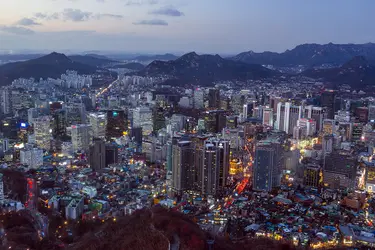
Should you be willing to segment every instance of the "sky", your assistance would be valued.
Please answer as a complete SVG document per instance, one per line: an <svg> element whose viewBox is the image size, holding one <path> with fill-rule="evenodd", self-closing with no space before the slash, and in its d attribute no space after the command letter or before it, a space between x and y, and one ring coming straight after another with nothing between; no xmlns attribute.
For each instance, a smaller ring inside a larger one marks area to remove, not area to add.
<svg viewBox="0 0 375 250"><path fill-rule="evenodd" d="M232 54L251 50L256 52L269 51L282 52L304 43L360 43L375 42L375 34L373 26L375 22L375 0L369 0L172 0L0 0L0 50L71 51L116 51L140 53L181 53L193 51L204 53Z"/></svg>

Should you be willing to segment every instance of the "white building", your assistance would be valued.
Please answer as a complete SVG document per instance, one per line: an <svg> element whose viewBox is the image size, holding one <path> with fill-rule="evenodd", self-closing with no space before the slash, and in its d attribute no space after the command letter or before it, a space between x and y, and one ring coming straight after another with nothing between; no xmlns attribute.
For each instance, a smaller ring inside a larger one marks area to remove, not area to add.
<svg viewBox="0 0 375 250"><path fill-rule="evenodd" d="M295 106L288 102L284 103L279 102L277 106L277 110L276 129L279 130L284 131L288 134L293 134L293 130L296 125L297 125L297 121L301 118L302 114L302 107L300 106Z"/></svg>
<svg viewBox="0 0 375 250"><path fill-rule="evenodd" d="M193 99L194 103L194 107L195 109L199 109L204 108L204 91L202 89L198 88L194 90L194 95Z"/></svg>
<svg viewBox="0 0 375 250"><path fill-rule="evenodd" d="M100 138L104 139L106 134L106 130L107 120L106 113L90 113L89 116L89 122L92 127L92 134L94 138Z"/></svg>
<svg viewBox="0 0 375 250"><path fill-rule="evenodd" d="M48 150L50 149L50 143L52 135L51 122L52 118L49 116L40 116L42 117L35 118L34 121L34 126L35 142L37 146L43 149Z"/></svg>
<svg viewBox="0 0 375 250"><path fill-rule="evenodd" d="M72 125L71 128L71 136L73 148L74 151L81 150L89 150L90 145L92 141L92 129L91 125L85 124L79 124L77 125Z"/></svg>
<svg viewBox="0 0 375 250"><path fill-rule="evenodd" d="M133 128L142 127L143 134L148 135L146 134L150 134L153 130L152 111L150 108L146 107L137 107L133 112Z"/></svg>
<svg viewBox="0 0 375 250"><path fill-rule="evenodd" d="M30 169L35 169L43 165L43 150L35 147L26 147L20 151L20 160L21 164L27 165Z"/></svg>
<svg viewBox="0 0 375 250"><path fill-rule="evenodd" d="M314 135L316 132L316 121L312 119L311 119L302 118L297 121L297 126L304 128L305 134L302 135L305 137L306 137Z"/></svg>

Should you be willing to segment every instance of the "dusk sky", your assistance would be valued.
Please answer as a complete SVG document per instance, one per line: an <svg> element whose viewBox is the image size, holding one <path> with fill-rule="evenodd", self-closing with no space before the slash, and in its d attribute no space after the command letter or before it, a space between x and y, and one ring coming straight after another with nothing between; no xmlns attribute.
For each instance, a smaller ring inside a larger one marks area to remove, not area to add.
<svg viewBox="0 0 375 250"><path fill-rule="evenodd" d="M258 52L267 50L281 52L303 43L360 43L375 42L375 34L373 26L375 22L375 0L369 0L241 0L0 0L0 50L18 50L22 49L39 50L63 50L86 51L91 50L160 53L169 52L183 52L196 51L200 53L234 53L251 50Z"/></svg>

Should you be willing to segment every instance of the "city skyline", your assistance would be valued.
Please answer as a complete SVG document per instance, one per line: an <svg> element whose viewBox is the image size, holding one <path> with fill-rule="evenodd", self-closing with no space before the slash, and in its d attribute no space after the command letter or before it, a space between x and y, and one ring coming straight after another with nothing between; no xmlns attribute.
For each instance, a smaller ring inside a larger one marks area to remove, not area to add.
<svg viewBox="0 0 375 250"><path fill-rule="evenodd" d="M266 51L282 52L299 44L308 43L365 43L375 41L375 35L371 34L369 24L375 20L370 11L375 7L375 3L368 0L359 2L345 1L324 1L298 2L289 0L283 1L251 1L239 0L234 4L228 1L220 1L152 0L36 0L32 2L23 0L4 1L0 13L0 50L61 50L84 51L93 50L155 53L196 51L203 53L235 53L251 50L259 52Z"/></svg>

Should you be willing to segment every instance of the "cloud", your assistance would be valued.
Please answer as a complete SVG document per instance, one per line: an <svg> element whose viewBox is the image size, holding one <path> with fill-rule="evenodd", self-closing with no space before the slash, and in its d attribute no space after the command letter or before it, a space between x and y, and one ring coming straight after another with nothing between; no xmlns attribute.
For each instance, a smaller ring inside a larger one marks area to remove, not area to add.
<svg viewBox="0 0 375 250"><path fill-rule="evenodd" d="M37 22L32 19L28 18L23 18L21 19L15 23L16 25L25 26L30 26L41 25L41 24Z"/></svg>
<svg viewBox="0 0 375 250"><path fill-rule="evenodd" d="M143 25L160 26L168 26L168 23L166 21L157 19L152 19L154 20L142 20L137 22L133 22L134 25Z"/></svg>
<svg viewBox="0 0 375 250"><path fill-rule="evenodd" d="M60 19L64 21L68 21L79 22L86 21L92 19L100 19L105 18L120 19L124 17L121 15L106 13L94 13L78 9L66 8L68 9L64 9L62 12L48 13L36 13L35 12L34 17L39 20L56 20Z"/></svg>
<svg viewBox="0 0 375 250"><path fill-rule="evenodd" d="M111 14L95 14L95 18L97 19L106 18L121 19L123 18L123 15Z"/></svg>
<svg viewBox="0 0 375 250"><path fill-rule="evenodd" d="M56 13L45 13L37 12L39 13L35 13L34 16L36 19L43 20L55 20L59 19L59 13L55 12Z"/></svg>
<svg viewBox="0 0 375 250"><path fill-rule="evenodd" d="M180 11L173 7L165 7L152 11L150 11L149 14L158 15L172 16L176 17L180 16L184 16L184 13Z"/></svg>
<svg viewBox="0 0 375 250"><path fill-rule="evenodd" d="M16 26L1 26L0 24L0 31L12 34L21 35L30 35L36 33L32 30L24 27Z"/></svg>
<svg viewBox="0 0 375 250"><path fill-rule="evenodd" d="M128 0L127 2L126 0L125 6L133 6L150 5L155 5L159 3L159 1L157 0Z"/></svg>
<svg viewBox="0 0 375 250"><path fill-rule="evenodd" d="M85 21L89 20L93 15L93 13L91 12L82 11L78 9L67 8L69 9L64 9L64 10L61 14L63 20L68 21L78 22Z"/></svg>

